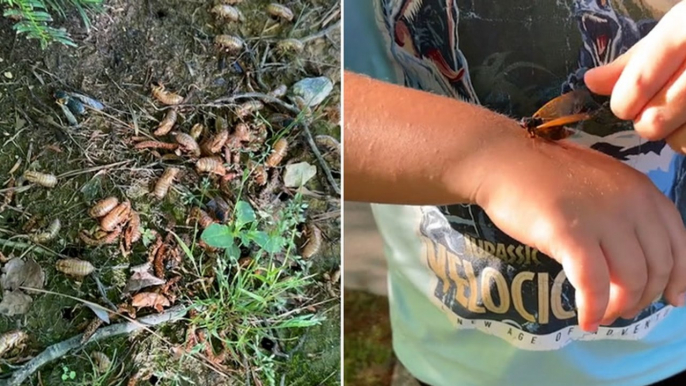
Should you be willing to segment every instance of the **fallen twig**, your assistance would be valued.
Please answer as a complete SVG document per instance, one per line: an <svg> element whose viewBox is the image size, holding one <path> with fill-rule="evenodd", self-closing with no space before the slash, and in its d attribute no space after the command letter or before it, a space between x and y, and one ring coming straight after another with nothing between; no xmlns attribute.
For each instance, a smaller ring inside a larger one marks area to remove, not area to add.
<svg viewBox="0 0 686 386"><path fill-rule="evenodd" d="M310 147L318 161L324 172L329 182L336 193L340 196L341 192L334 178L328 165L321 154L315 142L307 124L303 122L302 124L304 133Z"/></svg>
<svg viewBox="0 0 686 386"><path fill-rule="evenodd" d="M299 39L300 40L304 43L322 37L326 36L327 34L340 27L340 25L341 21L339 19L337 22L322 30L316 33L306 37Z"/></svg>
<svg viewBox="0 0 686 386"><path fill-rule="evenodd" d="M44 351L13 373L11 377L7 380L0 382L0 386L19 386L37 370L46 364L65 355L70 351L81 346L82 333L69 339L53 345L44 350ZM96 341L115 336L130 333L149 326L153 326L168 322L174 322L182 319L186 312L186 308L182 306L177 306L169 309L162 313L150 315L139 319L133 322L120 323L101 328L90 338L89 342Z"/></svg>
<svg viewBox="0 0 686 386"><path fill-rule="evenodd" d="M31 251L43 254L63 257L67 257L66 256L51 250L44 247L39 246L35 244L31 244L0 239L0 246L5 247L22 249L33 248Z"/></svg>

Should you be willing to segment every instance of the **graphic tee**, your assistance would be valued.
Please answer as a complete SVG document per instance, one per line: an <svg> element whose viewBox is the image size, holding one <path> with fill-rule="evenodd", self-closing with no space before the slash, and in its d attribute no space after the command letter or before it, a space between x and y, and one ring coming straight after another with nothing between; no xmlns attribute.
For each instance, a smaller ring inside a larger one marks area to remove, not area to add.
<svg viewBox="0 0 686 386"><path fill-rule="evenodd" d="M432 385L647 385L686 369L686 311L669 306L664 299L655 302L631 320L620 319L592 334L579 329L573 289L559 264L536 249L518 242L497 228L482 209L476 205L422 206L372 205L374 215L385 242L389 268L389 289L395 352L406 367L421 380ZM585 70L611 62L647 34L676 2L672 0L564 0L535 2L426 0L345 0L345 68L387 81L481 105L514 118L530 116L548 100L582 86ZM648 142L636 135L630 122L595 120L579 124L574 135L567 139L606 153L646 174L660 190L672 200L686 219L686 163L664 141ZM511 158L516 159L517 151L513 148Z"/></svg>

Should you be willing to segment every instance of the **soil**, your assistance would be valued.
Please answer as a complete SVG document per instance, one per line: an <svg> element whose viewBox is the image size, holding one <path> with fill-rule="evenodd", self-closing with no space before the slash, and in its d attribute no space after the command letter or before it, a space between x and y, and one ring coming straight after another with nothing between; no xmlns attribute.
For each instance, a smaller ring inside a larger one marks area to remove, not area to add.
<svg viewBox="0 0 686 386"><path fill-rule="evenodd" d="M313 135L324 134L340 139L340 32L335 26L339 6L334 0L288 1L282 3L295 11L294 22L277 22L263 11L270 1L245 1L237 5L246 18L242 23L221 22L209 12L212 5L207 1L169 0L126 1L106 0L104 13L91 15L92 27L87 32L76 12L58 22L69 30L78 45L77 49L54 45L42 51L37 43L14 35L11 20L0 19L0 112L0 191L6 194L12 168L21 161L11 176L16 178L27 169L63 176L54 189L36 187L16 193L11 204L0 213L0 241L23 242L27 224L34 223L33 230L46 226L57 217L63 223L58 237L43 246L57 254L91 261L112 302L121 303L120 292L129 275L126 267L144 262L147 249L140 244L129 257L121 254L117 246L88 247L79 240L78 232L96 225L86 212L96 201L110 195L129 198L140 215L143 228L160 232L171 226L178 234L188 234L191 228L186 223L190 205L202 189L199 177L189 161L133 149L134 136L150 136L168 109L151 98L151 86L155 81L188 98L181 105L177 129L187 132L197 122L212 128L217 116L236 124L236 104L215 102L220 99L251 91L266 94L283 84L289 87L302 78L326 76L336 84L330 96L314 110L308 124ZM122 370L110 378L107 385L125 384L143 360L172 368L201 384L244 384L244 377L216 378L216 374L202 367L175 363L169 350L147 332L97 343L46 365L29 380L29 385L60 385L65 366L81 375L91 367L84 353L98 347L117 348ZM309 295L330 300L325 325L305 331L305 343L292 358L283 361L280 373L288 377L285 384L339 384L339 299L316 285ZM24 359L81 332L93 313L74 299L45 294L35 296L28 314L12 317L0 316L0 333L19 328L30 334L28 348L21 353ZM309 268L317 277L340 266L340 203L306 141L301 124L286 134L292 145L283 163L306 161L318 167L318 175L307 185L309 205L307 216L324 232L325 246ZM6 243L0 250L6 256L32 256L46 271L46 290L99 303L97 282L87 278L80 283L54 270L57 255ZM94 97L106 106L104 112L90 111L79 120L79 127L69 126L53 95L58 90L78 92ZM164 169L170 166L182 168L182 175L164 201L154 201L148 193ZM241 35L247 47L238 54L223 53L213 42L218 34ZM293 113L269 102L260 115L273 125L270 135L283 128L283 115L294 119ZM299 54L280 54L274 49L275 43L287 36L307 40L305 51ZM164 337L177 342L183 336L184 326L172 325L158 330ZM184 377L174 379L157 376L143 384L188 384ZM337 180L339 163L329 164ZM306 359L314 355L324 359L318 362ZM288 192L277 195L285 201L289 196ZM6 375L12 367L1 367Z"/></svg>

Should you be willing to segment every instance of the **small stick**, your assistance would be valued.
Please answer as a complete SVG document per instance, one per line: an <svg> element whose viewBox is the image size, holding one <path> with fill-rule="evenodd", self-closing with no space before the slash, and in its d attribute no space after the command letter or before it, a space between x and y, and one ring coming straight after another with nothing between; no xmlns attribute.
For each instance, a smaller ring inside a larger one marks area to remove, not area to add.
<svg viewBox="0 0 686 386"><path fill-rule="evenodd" d="M51 346L47 348L40 354L14 372L10 378L0 384L0 386L19 386L37 370L44 365L65 355L72 350L82 346L81 341L83 333ZM143 317L133 322L120 323L101 328L90 338L89 342L92 342L119 335L128 334L143 328L157 325L168 322L175 322L182 319L186 312L186 308L182 306L178 306L170 308L161 314L155 314Z"/></svg>
<svg viewBox="0 0 686 386"><path fill-rule="evenodd" d="M326 36L327 34L340 27L340 25L341 21L339 19L338 21L325 29L318 32L309 36L300 39L298 39L304 43L305 43L309 41L314 40L318 38Z"/></svg>

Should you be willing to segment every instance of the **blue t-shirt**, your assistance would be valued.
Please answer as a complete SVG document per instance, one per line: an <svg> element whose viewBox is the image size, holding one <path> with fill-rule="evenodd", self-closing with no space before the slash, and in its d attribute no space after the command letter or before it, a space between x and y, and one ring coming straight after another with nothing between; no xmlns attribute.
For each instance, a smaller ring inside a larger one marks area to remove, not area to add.
<svg viewBox="0 0 686 386"><path fill-rule="evenodd" d="M419 379L434 386L547 385L592 385L643 386L686 370L686 312L659 299L630 321L621 319L591 335L580 330L574 304L574 291L559 264L537 250L512 239L495 226L482 209L475 205L421 206L372 205L376 221L385 244L389 270L389 294L395 350L401 362ZM677 0L565 0L536 2L445 0L345 0L344 68L387 81L481 105L514 118L529 116L549 99L583 85L583 72L589 68L611 62L647 34ZM686 217L686 163L663 142L648 142L640 138L626 121L585 122L570 140L608 154L646 174Z"/></svg>

